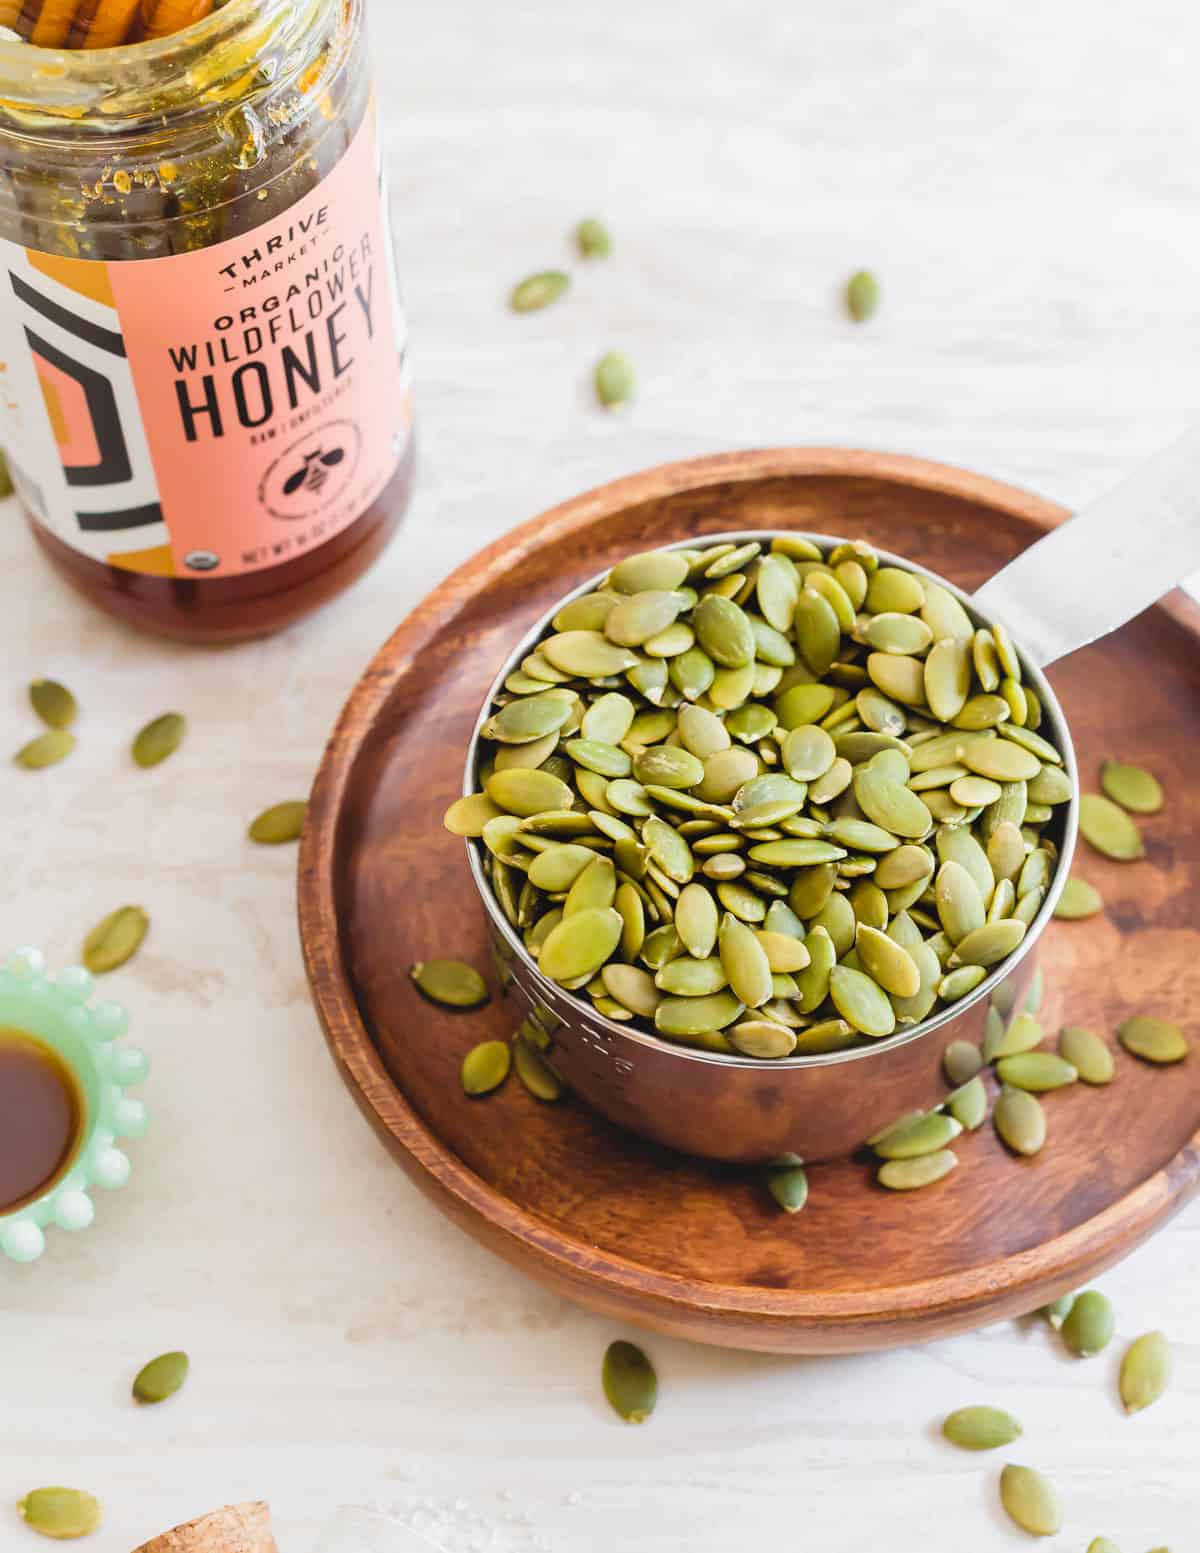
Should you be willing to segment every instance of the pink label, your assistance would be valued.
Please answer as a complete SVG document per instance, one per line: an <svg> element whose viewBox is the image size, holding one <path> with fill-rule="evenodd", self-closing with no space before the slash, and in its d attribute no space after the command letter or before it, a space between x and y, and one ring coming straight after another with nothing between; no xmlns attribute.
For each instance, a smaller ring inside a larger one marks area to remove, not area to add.
<svg viewBox="0 0 1200 1553"><path fill-rule="evenodd" d="M78 550L127 569L186 577L225 577L263 570L309 552L353 523L382 494L406 450L411 422L391 240L381 191L373 113L331 175L280 217L230 242L162 259L104 264L65 260L3 244L16 302L0 340L24 358L5 384L23 434L12 436L18 488L35 516Z"/></svg>

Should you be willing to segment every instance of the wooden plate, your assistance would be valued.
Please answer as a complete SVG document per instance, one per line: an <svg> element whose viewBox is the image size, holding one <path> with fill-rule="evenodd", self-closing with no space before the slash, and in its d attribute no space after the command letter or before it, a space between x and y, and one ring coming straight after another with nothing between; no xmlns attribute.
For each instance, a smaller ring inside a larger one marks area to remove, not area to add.
<svg viewBox="0 0 1200 1553"><path fill-rule="evenodd" d="M1119 1053L1117 1081L1104 1090L1076 1089L1048 1098L1051 1141L1037 1160L1014 1160L987 1127L960 1142L961 1168L939 1186L909 1197L878 1189L863 1159L814 1169L809 1207L793 1218L778 1211L754 1175L669 1154L609 1125L575 1101L547 1107L514 1081L486 1101L467 1101L457 1079L462 1056L476 1041L509 1035L515 1019L502 999L471 1015L452 1015L425 1004L407 979L413 961L447 953L488 964L482 911L474 899L461 843L441 830L442 811L459 794L464 752L483 693L518 636L559 595L626 553L690 536L744 527L794 527L871 539L972 588L1066 514L1034 496L961 471L899 457L802 448L731 455L652 470L585 495L520 528L454 573L406 620L366 672L336 728L317 781L301 858L300 920L310 979L334 1057L363 1110L410 1174L446 1213L485 1244L564 1295L615 1316L704 1342L784 1352L852 1351L913 1342L1027 1311L1095 1276L1179 1208L1200 1181L1200 1051L1175 1069L1155 1070ZM1154 767L1169 795L1165 813L1145 821L1148 861L1115 865L1082 846L1075 869L1102 889L1109 909L1088 923L1053 923L1043 942L1047 1028L1079 1023L1108 1034L1135 1010L1172 1016L1200 1036L1200 845L1200 610L1178 595L1052 671L1091 784L1100 758L1116 753Z"/></svg>

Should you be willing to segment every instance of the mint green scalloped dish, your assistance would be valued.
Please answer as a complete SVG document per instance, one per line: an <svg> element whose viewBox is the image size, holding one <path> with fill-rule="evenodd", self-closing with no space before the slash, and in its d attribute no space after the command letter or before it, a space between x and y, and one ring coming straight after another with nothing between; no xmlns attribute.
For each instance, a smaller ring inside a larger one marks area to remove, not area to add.
<svg viewBox="0 0 1200 1553"><path fill-rule="evenodd" d="M96 1214L92 1188L120 1189L130 1178L131 1162L116 1140L142 1137L151 1120L145 1103L125 1092L147 1078L150 1061L142 1050L116 1044L129 1028L129 1015L122 1005L109 1001L92 1001L93 979L83 967L68 967L52 979L45 974L45 961L39 950L27 948L16 951L0 970L0 1027L26 1032L54 1050L74 1074L83 1104L83 1122L72 1159L41 1195L8 1213L0 1212L0 1253L21 1264L37 1260L46 1249L46 1231L53 1226L76 1233L91 1226Z"/></svg>

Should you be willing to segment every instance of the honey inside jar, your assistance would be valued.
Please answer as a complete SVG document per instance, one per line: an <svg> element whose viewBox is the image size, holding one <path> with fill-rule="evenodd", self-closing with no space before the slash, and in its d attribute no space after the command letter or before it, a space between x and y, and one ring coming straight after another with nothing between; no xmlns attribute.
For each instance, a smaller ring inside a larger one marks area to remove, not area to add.
<svg viewBox="0 0 1200 1553"><path fill-rule="evenodd" d="M83 1132L85 1113L83 1098L71 1070L57 1052L25 1031L0 1027L0 1213L9 1213L38 1198L64 1174L73 1160Z"/></svg>

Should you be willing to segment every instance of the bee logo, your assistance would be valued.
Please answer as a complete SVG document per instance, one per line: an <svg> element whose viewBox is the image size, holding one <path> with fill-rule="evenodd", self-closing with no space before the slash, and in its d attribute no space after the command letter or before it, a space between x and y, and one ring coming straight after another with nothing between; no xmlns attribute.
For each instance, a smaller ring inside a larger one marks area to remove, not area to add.
<svg viewBox="0 0 1200 1553"><path fill-rule="evenodd" d="M327 452L319 448L304 455L303 464L286 479L283 486L283 494L290 497L303 489L318 495L329 479L329 472L344 462L345 450L338 447Z"/></svg>

